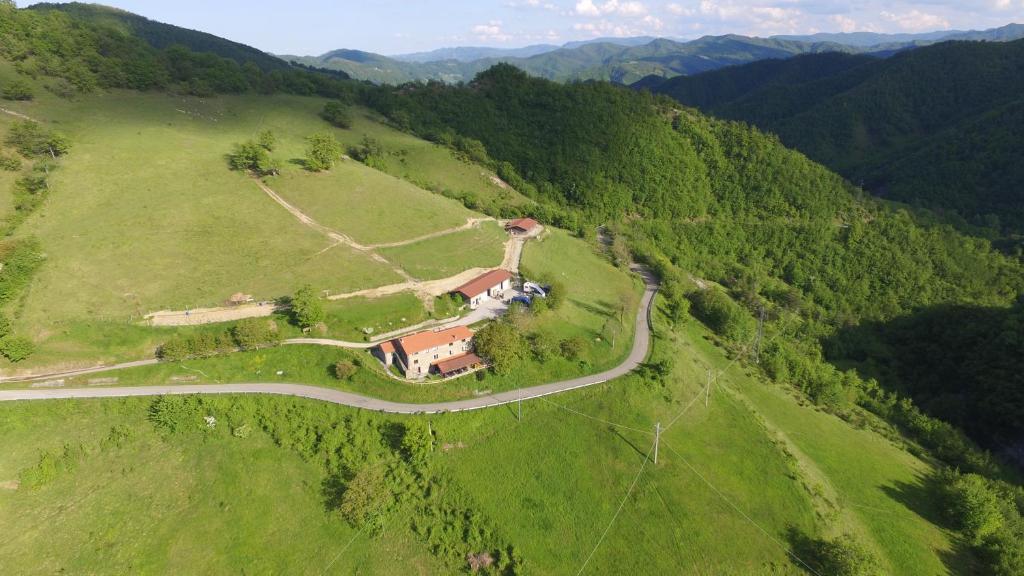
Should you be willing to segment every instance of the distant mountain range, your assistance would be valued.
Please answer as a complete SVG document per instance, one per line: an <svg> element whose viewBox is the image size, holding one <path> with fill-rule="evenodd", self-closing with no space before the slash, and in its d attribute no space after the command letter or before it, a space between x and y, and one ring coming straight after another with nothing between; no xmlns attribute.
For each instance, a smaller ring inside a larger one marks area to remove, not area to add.
<svg viewBox="0 0 1024 576"><path fill-rule="evenodd" d="M1010 42L945 42L882 59L864 55L834 54L807 55L783 60L767 60L686 77L645 79L633 86L673 97L682 103L720 117L745 121L778 135L784 144L797 149L876 194L909 203L917 203L963 217L968 223L992 229L1008 236L1024 235L1024 88L1024 39Z"/></svg>
<svg viewBox="0 0 1024 576"><path fill-rule="evenodd" d="M390 57L356 50L340 49L317 56L282 55L281 59L306 65L342 71L357 79L394 84L420 80L438 80L446 82L469 81L479 73L500 62L510 63L536 76L559 81L581 80L607 80L629 85L647 76L668 78L699 73L760 60L785 58L808 53L836 52L889 56L900 51L950 40L975 40L1004 41L1024 38L1024 25L1011 24L1004 27L981 31L944 31L919 34L881 34L865 32L760 38L737 35L708 36L688 41L652 37L604 38L566 44L560 47L543 44L514 49L475 47L459 47Z"/></svg>

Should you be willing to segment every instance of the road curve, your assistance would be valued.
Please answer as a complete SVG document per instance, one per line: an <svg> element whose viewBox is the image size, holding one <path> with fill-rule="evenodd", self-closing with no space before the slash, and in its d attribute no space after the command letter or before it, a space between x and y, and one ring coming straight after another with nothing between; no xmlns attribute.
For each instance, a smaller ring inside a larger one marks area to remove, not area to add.
<svg viewBox="0 0 1024 576"><path fill-rule="evenodd" d="M424 404L392 402L334 389L299 384L281 383L244 383L201 385L163 385L159 386L0 390L0 401L82 398L98 398L200 394L263 394L282 395L314 399L363 409L396 414L430 414L466 411L497 406L595 385L626 375L640 365L646 358L650 348L651 310L653 299L658 287L656 280L650 272L638 267L636 271L644 278L646 286L635 322L635 332L632 350L625 361L612 369L593 375L462 400Z"/></svg>

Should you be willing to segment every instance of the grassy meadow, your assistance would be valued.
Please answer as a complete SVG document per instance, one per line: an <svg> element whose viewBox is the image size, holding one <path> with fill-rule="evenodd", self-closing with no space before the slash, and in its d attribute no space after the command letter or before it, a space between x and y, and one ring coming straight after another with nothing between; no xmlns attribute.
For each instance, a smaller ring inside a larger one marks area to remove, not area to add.
<svg viewBox="0 0 1024 576"><path fill-rule="evenodd" d="M297 166L285 169L280 176L266 178L267 184L288 201L321 224L350 236L357 242L368 245L401 241L466 224L468 218L478 215L464 208L461 203L425 191L408 182L368 167L354 160L342 160L330 171L310 173Z"/></svg>
<svg viewBox="0 0 1024 576"><path fill-rule="evenodd" d="M672 334L660 317L652 360L673 359L671 374L662 381L633 375L596 387L524 403L521 423L512 407L430 417L436 441L430 464L470 506L474 517L495 525L536 573L577 573L592 552L583 574L801 574L786 545L792 530L812 535L852 530L868 540L891 574L941 574L956 568L949 534L935 526L907 494L928 466L867 430L859 430L834 417L802 407L786 393L752 378L710 342L708 333L695 322ZM393 574L455 572L464 567L437 559L410 525L418 516L391 515L381 535L356 534L323 499L324 471L257 429L246 439L224 434L160 436L145 418L151 399L0 404L0 440L10 447L0 458L0 521L22 536L0 543L0 555L21 571L147 572L187 568L212 574L242 571L321 572L339 550L343 552L326 573ZM35 464L40 450L60 452L69 440L92 447L79 463L39 489L12 488L23 470ZM218 403L275 407L299 427L307 410L338 421L360 413L348 408L283 398L239 398ZM707 408L698 400L706 369L727 369ZM651 447L653 423L670 423L682 414L663 435L658 464L642 464ZM323 349L297 346L292 369L328 360ZM102 448L103 439L117 423L134 431L124 446ZM58 540L35 537L53 515L62 520ZM267 357L259 370L280 369L284 360L267 351L233 359ZM427 418L371 416L387 423ZM820 500L834 497L834 511Z"/></svg>
<svg viewBox="0 0 1024 576"><path fill-rule="evenodd" d="M436 574L441 568L425 548L403 531L389 531L372 540L361 535L324 504L320 467L277 445L261 431L246 438L191 438L187 441L163 438L145 419L149 400L109 402L39 403L2 406L0 436L19 446L0 457L0 477L5 481L17 478L19 470L37 463L40 449L61 453L67 445L86 452L77 458L74 468L38 490L12 490L9 483L0 488L0 515L9 534L0 545L5 573L30 575L59 573L120 574L193 573L219 574L262 573L350 574L354 573L389 574ZM114 425L128 429L130 437L117 446L104 445Z"/></svg>
<svg viewBox="0 0 1024 576"><path fill-rule="evenodd" d="M386 153L382 159L386 173L414 182L421 187L438 192L471 193L482 205L497 206L525 206L534 202L498 181L491 171L470 162L453 161L451 150L389 127L380 115L368 109L353 108L351 128L340 132L339 138L347 147L360 146L366 137L376 140Z"/></svg>
<svg viewBox="0 0 1024 576"><path fill-rule="evenodd" d="M589 244L556 229L539 241L534 240L525 244L523 258L532 265L530 279L558 278L565 286L568 294L563 308L524 318L521 329L531 333L544 332L559 340L579 336L585 345L575 361L557 355L542 362L531 355L507 375L480 373L448 382L430 381L420 384L399 383L382 375L379 363L367 352L317 346L291 346L190 361L180 364L169 363L89 375L67 380L66 386L87 385L91 379L117 377L117 385L160 385L184 382L183 376L191 383L260 382L297 382L332 387L396 401L417 402L464 398L486 391L500 391L595 373L615 366L627 356L632 345L634 321L642 287L638 277L613 266ZM430 315L412 294L401 294L380 299L339 300L325 304L327 337L364 341L363 328L372 327L375 332L384 332L427 319ZM187 333L224 330L224 324L174 329L135 328L137 337L155 347L176 331ZM334 363L340 359L360 359L364 367L351 380L337 381L330 370ZM605 327L611 321L620 327L614 342L606 338ZM278 319L286 337L301 336L297 329ZM126 336L113 330L109 337Z"/></svg>
<svg viewBox="0 0 1024 576"><path fill-rule="evenodd" d="M504 243L510 238L498 223L489 221L482 223L477 227L397 247L380 249L380 253L393 263L399 266L414 277L423 280L431 280L449 277L471 268L493 268L501 265L504 254Z"/></svg>
<svg viewBox="0 0 1024 576"><path fill-rule="evenodd" d="M233 292L245 292L263 300L290 294L305 282L336 294L403 281L395 271L362 252L338 245L301 223L262 192L250 177L228 170L225 156L233 145L269 128L279 139L273 155L282 164L282 174L269 184L323 223L367 243L402 241L463 224L477 215L456 202L348 159L328 173L310 174L293 161L304 155L304 136L327 129L345 143L356 142L369 130L388 145L410 151L401 160L409 178L420 169L432 174L431 181L449 188L496 187L480 169L454 158L449 151L382 126L362 113L351 131L334 129L317 116L325 100L290 96L224 96L210 99L117 91L62 101L39 87L35 101L3 103L69 136L73 148L52 176L49 198L18 230L18 236L36 236L41 242L47 258L22 298L6 308L18 331L36 341L38 352L19 366L62 367L122 360L150 354L164 337L131 324L150 311L221 305ZM431 250L451 248L446 243L408 246L409 264L429 278L459 262L480 263L493 261L503 239L490 227L485 233L463 235L482 251L451 256ZM14 173L0 172L0 216L11 211ZM411 314L404 304L380 322L387 324ZM17 120L0 113L0 132ZM10 72L4 65L0 80Z"/></svg>

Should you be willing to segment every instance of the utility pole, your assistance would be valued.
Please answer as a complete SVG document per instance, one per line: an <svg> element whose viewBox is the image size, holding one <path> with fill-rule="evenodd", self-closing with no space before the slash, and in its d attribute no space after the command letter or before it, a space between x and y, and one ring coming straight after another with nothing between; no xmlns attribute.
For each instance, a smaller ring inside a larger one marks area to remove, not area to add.
<svg viewBox="0 0 1024 576"><path fill-rule="evenodd" d="M428 418L428 431L430 438L430 451L433 452L434 446L434 439L432 429L432 424L430 420Z"/></svg>
<svg viewBox="0 0 1024 576"><path fill-rule="evenodd" d="M757 335L755 343L755 363L760 364L760 359L761 347L763 336L763 330L765 314L765 310L762 303L760 307Z"/></svg>
<svg viewBox="0 0 1024 576"><path fill-rule="evenodd" d="M658 452L661 429L660 421L655 425L655 432L654 455L654 464L657 464L658 458Z"/></svg>

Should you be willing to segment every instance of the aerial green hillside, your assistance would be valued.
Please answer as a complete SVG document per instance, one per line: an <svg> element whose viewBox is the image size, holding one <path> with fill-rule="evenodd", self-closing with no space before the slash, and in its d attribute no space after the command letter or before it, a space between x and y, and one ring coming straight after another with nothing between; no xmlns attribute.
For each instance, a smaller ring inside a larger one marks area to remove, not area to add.
<svg viewBox="0 0 1024 576"><path fill-rule="evenodd" d="M852 531L864 540L889 574L960 572L964 561L928 511L908 508L889 490L920 490L929 466L869 431L856 430L834 416L811 412L786 394L749 377L704 339L705 330L693 326L658 340L652 361L674 358L674 368L663 380L634 376L592 390L524 404L521 423L509 410L433 417L434 449L416 457L389 446L385 430L409 431L422 424L422 418L385 418L304 401L267 398L195 398L157 419L154 400L0 405L5 415L0 433L18 447L0 460L0 515L23 536L2 545L13 567L27 567L46 550L46 568L102 572L200 566L214 574L233 568L396 574L463 570L467 551L511 550L529 573L576 572L592 552L585 574L613 574L650 568L699 575L711 566L723 573L799 574L801 565L787 550L801 537ZM361 530L350 526L332 498L333 482L368 466L385 466L399 474L386 482L410 482L403 498ZM74 530L62 531L56 548L29 528L67 501L79 503L62 517ZM622 512L610 522L651 447L653 421L673 422L663 437L657 466L648 461ZM706 409L701 388L708 368L723 371ZM56 470L41 481L33 470L41 463L39 449L55 458ZM304 540L295 550L259 544L270 537L282 542ZM346 435L361 447L356 451L336 446ZM425 479L401 476L406 465L420 471ZM198 415L214 415L217 425L207 429ZM73 442L61 438L68 427L77 430ZM423 481L436 486L430 494L421 493Z"/></svg>
<svg viewBox="0 0 1024 576"><path fill-rule="evenodd" d="M717 116L745 121L777 134L786 145L794 147L882 197L934 208L988 236L1016 238L1024 227L1024 200L1019 193L1023 177L1017 160L1023 152L1016 134L1021 130L1021 79L1024 68L1024 40L1008 42L950 42L902 53L888 59L873 61L827 54L806 56L783 62L763 62L667 81L652 89Z"/></svg>
<svg viewBox="0 0 1024 576"><path fill-rule="evenodd" d="M1019 403L1013 375L1024 276L1020 262L932 217L875 200L840 176L746 124L717 120L667 99L602 82L555 84L501 64L467 84L378 87L295 66L268 70L192 46L164 46L124 20L85 8L22 10L0 1L0 150L8 207L0 210L0 350L3 374L50 373L35 380L3 380L0 407L0 565L11 574L238 573L535 575L539 574L1016 575L1024 572L1024 498L1019 471ZM459 271L503 262L548 291L494 319L471 315L475 349L490 365L452 379L403 380L364 347L371 336L459 313L461 301L448 297ZM203 316L237 292L283 304L274 314L184 327L148 326L141 318L161 308ZM959 382L934 382L958 373L928 359L944 346L963 346L948 362L986 353L989 384L965 392ZM545 228L520 246L494 219L530 215ZM995 402L1005 404L984 427L956 419ZM294 397L290 384L313 385L342 405ZM115 399L190 384L210 393ZM80 375L60 375L62 368L146 360ZM455 407L394 406L463 399ZM82 399L53 399L73 388ZM423 286L453 283L436 294Z"/></svg>

